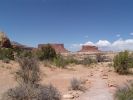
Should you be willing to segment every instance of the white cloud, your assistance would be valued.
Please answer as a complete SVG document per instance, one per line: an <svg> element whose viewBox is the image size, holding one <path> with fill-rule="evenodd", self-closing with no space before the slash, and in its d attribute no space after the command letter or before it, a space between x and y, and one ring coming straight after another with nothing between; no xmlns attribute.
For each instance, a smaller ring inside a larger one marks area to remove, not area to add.
<svg viewBox="0 0 133 100"><path fill-rule="evenodd" d="M96 44L96 46L100 47L104 47L109 46L112 44L107 40L99 40Z"/></svg>
<svg viewBox="0 0 133 100"><path fill-rule="evenodd" d="M72 44L70 47L70 48L72 51L79 50L81 49L82 45L83 44Z"/></svg>
<svg viewBox="0 0 133 100"><path fill-rule="evenodd" d="M133 39L128 39L126 40L120 39L118 40L113 42L112 45L112 50L118 50L116 51L127 50L133 50Z"/></svg>
<svg viewBox="0 0 133 100"><path fill-rule="evenodd" d="M83 44L73 44L72 47L75 48L80 49L82 45L90 45L97 46L100 50L107 51L118 51L129 50L133 51L133 39L129 39L123 40L124 39L119 39L113 42L112 43L107 40L99 40L98 42L94 43L90 41L87 42Z"/></svg>
<svg viewBox="0 0 133 100"><path fill-rule="evenodd" d="M81 45L90 45L95 46L95 44L93 42L89 41Z"/></svg>

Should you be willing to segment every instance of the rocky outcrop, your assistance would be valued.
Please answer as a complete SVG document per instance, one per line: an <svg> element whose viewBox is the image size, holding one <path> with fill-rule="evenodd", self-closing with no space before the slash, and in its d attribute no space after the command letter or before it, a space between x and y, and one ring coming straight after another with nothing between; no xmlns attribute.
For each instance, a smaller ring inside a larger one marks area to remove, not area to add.
<svg viewBox="0 0 133 100"><path fill-rule="evenodd" d="M13 47L12 46L11 43L9 39L5 34L4 32L0 32L0 47L9 48Z"/></svg>
<svg viewBox="0 0 133 100"><path fill-rule="evenodd" d="M17 42L13 41L11 43L13 48L16 49L31 50L35 49L33 47L29 47L25 45L23 45Z"/></svg>
<svg viewBox="0 0 133 100"><path fill-rule="evenodd" d="M99 52L101 50L98 50L98 47L89 45L83 45L81 50L78 52Z"/></svg>
<svg viewBox="0 0 133 100"><path fill-rule="evenodd" d="M55 49L56 53L65 53L70 52L64 48L64 44L50 44L52 47L53 48ZM38 48L43 48L41 47L48 45L46 44L40 44L39 43Z"/></svg>

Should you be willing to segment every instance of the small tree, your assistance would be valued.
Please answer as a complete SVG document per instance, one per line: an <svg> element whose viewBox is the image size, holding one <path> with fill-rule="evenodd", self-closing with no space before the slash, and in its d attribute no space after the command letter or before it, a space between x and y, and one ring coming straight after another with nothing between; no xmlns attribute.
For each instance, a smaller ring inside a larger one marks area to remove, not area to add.
<svg viewBox="0 0 133 100"><path fill-rule="evenodd" d="M52 60L56 57L56 53L54 48L51 48L53 47L49 44L47 44L47 45L42 47L41 49L37 51L37 55L40 60Z"/></svg>

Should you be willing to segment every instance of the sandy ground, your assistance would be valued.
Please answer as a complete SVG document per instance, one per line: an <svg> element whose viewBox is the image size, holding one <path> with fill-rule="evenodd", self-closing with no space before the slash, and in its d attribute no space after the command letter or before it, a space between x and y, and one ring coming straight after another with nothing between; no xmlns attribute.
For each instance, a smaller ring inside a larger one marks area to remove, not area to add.
<svg viewBox="0 0 133 100"><path fill-rule="evenodd" d="M53 68L44 67L44 65L42 64L40 65L41 73L41 79L42 79L40 83L43 85L48 84L52 84L59 89L59 91L63 94L61 95L68 93L68 89L70 85L70 80L74 77L81 79L86 79L89 81L84 85L86 85L87 91L81 95L78 99L79 100L113 100L113 95L117 89L118 87L122 86L132 80L133 80L133 75L119 75L116 73L115 73L113 68L108 66L108 63L101 63L103 64L94 65L90 67L86 67L82 65L69 65L67 69ZM18 67L19 65L15 62L12 61L8 64L6 64L1 61L0 62L0 95L1 95L10 88L12 88L16 86L17 84L14 78L14 74L19 67Z"/></svg>
<svg viewBox="0 0 133 100"><path fill-rule="evenodd" d="M81 79L87 79L90 72L91 71L90 68L82 66L83 65L72 65L68 66L70 68L65 69L58 69L60 68L51 69L42 67L42 73L44 74L41 74L46 76L42 76L42 79L41 84L52 84L60 90L62 94L63 94L67 93L70 86L70 83L71 79L75 78L83 80ZM87 83L86 85L88 89L90 85L90 84L91 83Z"/></svg>

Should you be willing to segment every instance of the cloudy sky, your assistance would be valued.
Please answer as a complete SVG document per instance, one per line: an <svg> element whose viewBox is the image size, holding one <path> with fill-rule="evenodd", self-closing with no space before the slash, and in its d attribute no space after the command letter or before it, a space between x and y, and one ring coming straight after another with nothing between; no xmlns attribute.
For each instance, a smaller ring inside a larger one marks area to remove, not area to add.
<svg viewBox="0 0 133 100"><path fill-rule="evenodd" d="M40 43L64 43L66 48L73 51L79 50L82 45L94 45L98 47L103 50L124 50L126 49L133 50L133 0L0 0L0 31L6 32L10 39L30 46L36 46Z"/></svg>

